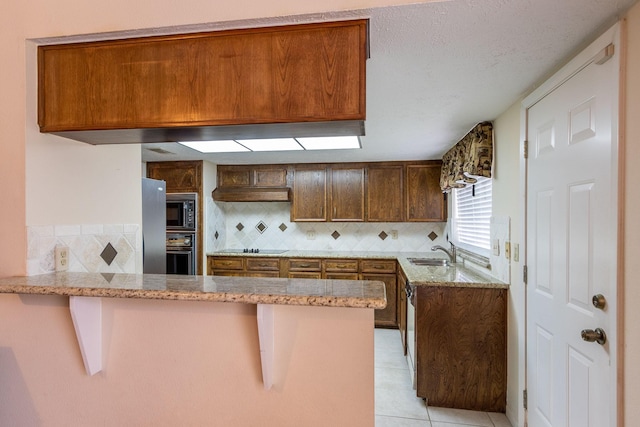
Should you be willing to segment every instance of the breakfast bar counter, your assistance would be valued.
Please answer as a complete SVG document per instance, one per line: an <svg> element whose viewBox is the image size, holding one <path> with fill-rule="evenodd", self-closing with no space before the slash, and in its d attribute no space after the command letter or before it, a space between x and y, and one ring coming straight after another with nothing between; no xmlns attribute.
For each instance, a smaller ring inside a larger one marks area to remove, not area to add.
<svg viewBox="0 0 640 427"><path fill-rule="evenodd" d="M313 280L268 278L63 272L0 279L0 369L3 379L2 389L27 405L0 404L1 419L16 425L213 425L316 426L333 425L372 426L374 422L374 311L387 305L384 284L377 281Z"/></svg>

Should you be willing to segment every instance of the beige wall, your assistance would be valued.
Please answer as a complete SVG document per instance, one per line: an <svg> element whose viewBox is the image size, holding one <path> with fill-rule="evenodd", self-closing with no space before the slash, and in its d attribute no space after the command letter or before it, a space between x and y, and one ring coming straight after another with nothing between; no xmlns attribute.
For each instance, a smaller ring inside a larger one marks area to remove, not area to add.
<svg viewBox="0 0 640 427"><path fill-rule="evenodd" d="M626 206L624 213L626 218L624 236L624 300L624 367L625 371L624 380L625 408L624 414L625 426L630 427L637 425L640 421L640 406L636 403L640 401L640 366L637 362L640 351L640 312L637 307L640 300L640 289L638 282L640 275L640 224L640 170L635 166L635 161L640 158L640 97L640 4L636 4L627 17L627 55L626 82L626 101L623 105L626 110L626 126L622 129L625 134L626 153L621 153L626 167L625 185L626 189L624 194Z"/></svg>
<svg viewBox="0 0 640 427"><path fill-rule="evenodd" d="M497 118L494 122L494 131L495 165L494 170L492 215L498 217L509 217L512 254L515 250L515 245L520 245L520 253L524 255L520 224L522 217L521 210L522 192L520 187L521 163L521 103L517 102ZM521 261L515 262L512 255L511 266L511 276L508 306L508 331L507 414L509 419L522 425L524 418L524 413L522 409L521 392L525 387L524 382L524 337L525 289L521 279Z"/></svg>
<svg viewBox="0 0 640 427"><path fill-rule="evenodd" d="M274 313L274 386L270 392L263 387L255 305L246 304L102 298L103 370L91 377L86 374L71 320L67 297L33 295L21 296L0 294L0 376L3 390L0 394L0 426L293 426L374 426L374 407L373 310L325 307L276 306Z"/></svg>

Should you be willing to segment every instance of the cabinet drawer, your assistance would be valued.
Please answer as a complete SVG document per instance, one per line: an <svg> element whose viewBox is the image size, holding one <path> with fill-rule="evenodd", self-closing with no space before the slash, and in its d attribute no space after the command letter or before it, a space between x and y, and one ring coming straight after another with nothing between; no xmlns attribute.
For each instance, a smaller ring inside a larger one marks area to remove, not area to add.
<svg viewBox="0 0 640 427"><path fill-rule="evenodd" d="M288 274L288 278L293 279L321 279L322 274L318 271L319 272L289 272Z"/></svg>
<svg viewBox="0 0 640 427"><path fill-rule="evenodd" d="M350 273L330 272L325 274L325 278L331 280L358 280L359 278L359 274L354 272Z"/></svg>
<svg viewBox="0 0 640 427"><path fill-rule="evenodd" d="M367 259L361 261L362 271L364 273L396 273L396 260L377 260Z"/></svg>
<svg viewBox="0 0 640 427"><path fill-rule="evenodd" d="M276 258L247 258L246 261L247 271L255 271L257 270L262 271L279 271L280 267L280 260Z"/></svg>
<svg viewBox="0 0 640 427"><path fill-rule="evenodd" d="M213 258L213 266L214 270L220 269L221 270L243 270L244 266L243 265L243 258L232 258L225 257L221 258Z"/></svg>
<svg viewBox="0 0 640 427"><path fill-rule="evenodd" d="M289 266L288 271L321 271L321 259L289 259Z"/></svg>
<svg viewBox="0 0 640 427"><path fill-rule="evenodd" d="M336 260L324 260L324 270L327 272L358 272L358 260L342 260L338 259Z"/></svg>
<svg viewBox="0 0 640 427"><path fill-rule="evenodd" d="M263 271L261 272L256 271L252 272L248 272L244 274L244 277L263 277L279 278L279 272L271 271Z"/></svg>

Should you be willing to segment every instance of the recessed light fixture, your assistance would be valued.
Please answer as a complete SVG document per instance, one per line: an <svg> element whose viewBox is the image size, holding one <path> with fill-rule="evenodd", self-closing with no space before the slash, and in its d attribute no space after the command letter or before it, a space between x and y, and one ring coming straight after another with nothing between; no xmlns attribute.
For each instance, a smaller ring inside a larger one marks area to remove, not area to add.
<svg viewBox="0 0 640 427"><path fill-rule="evenodd" d="M233 140L218 140L214 141L192 141L178 142L181 144L203 153L212 153L235 152L242 152L251 151L246 147L242 146Z"/></svg>
<svg viewBox="0 0 640 427"><path fill-rule="evenodd" d="M276 138L274 139L261 139L241 140L237 140L237 142L245 146L252 151L286 151L303 150L303 149L294 138Z"/></svg>
<svg viewBox="0 0 640 427"><path fill-rule="evenodd" d="M253 139L235 140L192 141L179 143L201 152L207 153L243 152L252 151L260 152L265 151L285 151L318 150L355 149L362 149L359 136L337 136L333 137L316 137L294 138Z"/></svg>

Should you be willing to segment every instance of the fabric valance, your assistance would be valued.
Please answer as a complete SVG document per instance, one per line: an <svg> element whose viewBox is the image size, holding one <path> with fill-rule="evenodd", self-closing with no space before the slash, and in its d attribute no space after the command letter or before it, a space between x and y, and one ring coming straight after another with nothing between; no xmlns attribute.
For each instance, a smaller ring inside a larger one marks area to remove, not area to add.
<svg viewBox="0 0 640 427"><path fill-rule="evenodd" d="M440 185L443 192L448 192L453 188L461 188L468 184L472 184L477 181L474 176L486 177L491 178L493 154L493 127L491 122L483 122L478 124L443 156Z"/></svg>

